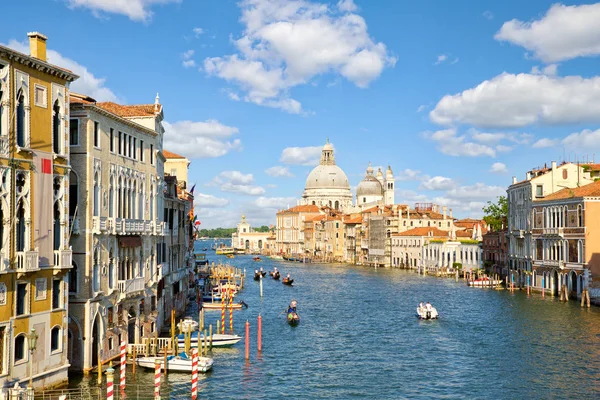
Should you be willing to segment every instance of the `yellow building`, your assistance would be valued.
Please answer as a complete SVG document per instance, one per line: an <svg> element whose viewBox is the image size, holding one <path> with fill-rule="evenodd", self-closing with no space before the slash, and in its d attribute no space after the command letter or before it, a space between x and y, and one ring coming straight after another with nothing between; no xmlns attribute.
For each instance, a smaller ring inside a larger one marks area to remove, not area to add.
<svg viewBox="0 0 600 400"><path fill-rule="evenodd" d="M26 387L31 376L34 387L47 387L68 382L67 331L67 311L68 303L66 274L71 265L72 252L68 247L69 129L69 84L78 77L69 71L48 63L46 59L46 36L36 32L29 34L31 55L26 55L0 45L0 190L0 245L0 389L3 394L17 383Z"/></svg>

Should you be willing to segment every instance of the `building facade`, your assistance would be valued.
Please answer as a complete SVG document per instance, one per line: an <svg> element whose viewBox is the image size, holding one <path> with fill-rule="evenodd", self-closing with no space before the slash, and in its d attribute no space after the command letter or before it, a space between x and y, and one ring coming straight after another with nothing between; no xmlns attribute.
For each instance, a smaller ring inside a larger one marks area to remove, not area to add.
<svg viewBox="0 0 600 400"><path fill-rule="evenodd" d="M254 231L251 225L247 221L244 214L242 215L242 219L237 225L237 230L232 235L232 245L236 250L254 254L260 254L267 251L267 247L268 239L274 234L270 231L266 232L258 232Z"/></svg>
<svg viewBox="0 0 600 400"><path fill-rule="evenodd" d="M284 254L305 255L304 222L307 217L318 215L321 209L316 205L310 204L296 206L286 210L281 210L277 213L276 236L276 252L279 254Z"/></svg>
<svg viewBox="0 0 600 400"><path fill-rule="evenodd" d="M508 264L508 230L504 229L499 231L490 231L483 235L482 248L482 254L484 266L488 272L501 275L502 276L506 276L508 272L507 266Z"/></svg>
<svg viewBox="0 0 600 400"><path fill-rule="evenodd" d="M157 306L157 289L163 273L162 264L169 262L164 250L165 223L163 219L164 201L164 159L161 153L164 130L162 126L163 111L157 96L154 104L125 106L114 103L100 103L84 95L72 94L71 100L70 141L72 170L69 191L69 211L71 230L70 242L74 250L73 267L70 276L69 354L73 369L86 371L119 355L119 341L138 342L142 336L154 336L160 328Z"/></svg>
<svg viewBox="0 0 600 400"><path fill-rule="evenodd" d="M69 84L78 78L73 73L48 63L46 59L46 37L39 33L28 33L30 44L30 56L0 46L0 206L0 394L5 395L8 388L19 384L26 387L28 379L32 377L34 387L47 387L64 384L68 381L69 355L67 346L68 284L66 277L71 265L72 252L68 242L69 160Z"/></svg>

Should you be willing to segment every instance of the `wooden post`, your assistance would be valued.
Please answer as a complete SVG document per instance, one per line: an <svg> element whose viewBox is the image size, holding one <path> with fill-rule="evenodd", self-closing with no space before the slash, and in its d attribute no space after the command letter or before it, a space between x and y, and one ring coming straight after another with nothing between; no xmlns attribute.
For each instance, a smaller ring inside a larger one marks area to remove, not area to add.
<svg viewBox="0 0 600 400"><path fill-rule="evenodd" d="M133 375L135 376L136 371L137 353L137 345L134 344L133 349L132 355L133 357L132 367Z"/></svg>
<svg viewBox="0 0 600 400"><path fill-rule="evenodd" d="M204 354L207 355L208 353L208 336L206 328L203 333L204 350Z"/></svg>
<svg viewBox="0 0 600 400"><path fill-rule="evenodd" d="M545 296L545 279L543 276L542 281L542 298L546 297Z"/></svg>
<svg viewBox="0 0 600 400"><path fill-rule="evenodd" d="M257 340L257 344L258 352L261 352L262 350L262 318L260 314L258 316L258 321L257 323L258 327Z"/></svg>
<svg viewBox="0 0 600 400"><path fill-rule="evenodd" d="M220 333L220 322L217 318L216 325L216 332L219 333Z"/></svg>
<svg viewBox="0 0 600 400"><path fill-rule="evenodd" d="M168 354L167 349L165 346L163 350L164 352L164 373L165 377L167 376L167 372L168 370L167 366L168 366L167 360Z"/></svg>
<svg viewBox="0 0 600 400"><path fill-rule="evenodd" d="M205 311L202 307L200 317L201 315L200 328L202 330L204 330L205 326Z"/></svg>
<svg viewBox="0 0 600 400"><path fill-rule="evenodd" d="M97 382L98 386L101 386L102 382L102 367L101 350L99 345L98 350L98 373Z"/></svg>
<svg viewBox="0 0 600 400"><path fill-rule="evenodd" d="M209 326L210 343L210 350L212 350L213 336L213 328L211 323Z"/></svg>
<svg viewBox="0 0 600 400"><path fill-rule="evenodd" d="M250 325L247 319L245 326L245 359L248 360L249 360L249 356L250 350L249 352L250 345L249 340L250 342Z"/></svg>

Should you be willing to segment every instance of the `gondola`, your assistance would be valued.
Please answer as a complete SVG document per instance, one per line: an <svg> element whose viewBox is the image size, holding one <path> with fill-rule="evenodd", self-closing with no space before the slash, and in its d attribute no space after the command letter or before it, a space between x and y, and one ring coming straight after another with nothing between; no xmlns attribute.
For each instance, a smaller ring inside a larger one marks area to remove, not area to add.
<svg viewBox="0 0 600 400"><path fill-rule="evenodd" d="M254 258L253 256L253 261L262 261L261 257L257 256L255 256Z"/></svg>
<svg viewBox="0 0 600 400"><path fill-rule="evenodd" d="M261 273L263 277L266 276L267 272L268 271L262 271L261 269L260 273Z"/></svg>
<svg viewBox="0 0 600 400"><path fill-rule="evenodd" d="M271 275L274 280L278 280L280 279L280 275L279 271L275 271L271 273Z"/></svg>
<svg viewBox="0 0 600 400"><path fill-rule="evenodd" d="M291 326L295 326L296 325L300 322L300 318L297 312L292 311L287 313L287 321Z"/></svg>
<svg viewBox="0 0 600 400"><path fill-rule="evenodd" d="M261 277L262 274L259 272L255 272L254 275L254 279L255 281L259 281Z"/></svg>
<svg viewBox="0 0 600 400"><path fill-rule="evenodd" d="M289 278L285 277L286 278L283 278L282 282L285 286L286 285L292 286L292 285L294 281L294 279Z"/></svg>

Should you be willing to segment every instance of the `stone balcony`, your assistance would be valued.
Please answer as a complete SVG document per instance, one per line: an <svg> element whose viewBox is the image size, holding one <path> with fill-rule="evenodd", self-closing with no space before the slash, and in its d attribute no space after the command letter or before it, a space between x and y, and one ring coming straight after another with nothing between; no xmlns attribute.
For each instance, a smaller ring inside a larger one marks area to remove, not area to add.
<svg viewBox="0 0 600 400"><path fill-rule="evenodd" d="M17 252L17 262L16 271L20 273L25 273L39 271L39 252L36 250L32 250L28 251L23 251Z"/></svg>
<svg viewBox="0 0 600 400"><path fill-rule="evenodd" d="M61 250L54 250L54 269L68 269L72 268L72 249L65 249Z"/></svg>
<svg viewBox="0 0 600 400"><path fill-rule="evenodd" d="M119 291L123 294L127 295L136 293L144 290L145 282L144 277L137 277L137 278L125 280L119 280L118 285Z"/></svg>
<svg viewBox="0 0 600 400"><path fill-rule="evenodd" d="M560 227L557 227L553 228L543 228L542 233L545 236L553 236L560 237L560 238L564 237L564 228Z"/></svg>

